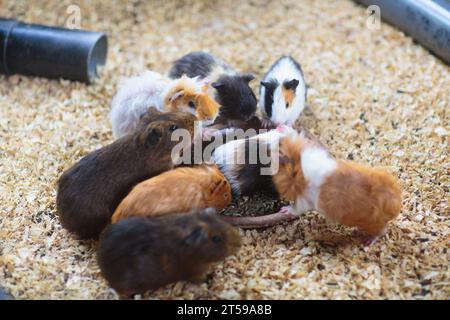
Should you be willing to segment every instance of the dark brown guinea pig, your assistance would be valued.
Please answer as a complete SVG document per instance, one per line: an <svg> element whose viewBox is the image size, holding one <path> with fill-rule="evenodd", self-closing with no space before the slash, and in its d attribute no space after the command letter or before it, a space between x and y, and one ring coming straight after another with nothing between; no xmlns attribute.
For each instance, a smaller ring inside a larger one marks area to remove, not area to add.
<svg viewBox="0 0 450 320"><path fill-rule="evenodd" d="M101 235L97 255L97 260L103 275L109 283L120 295L127 296L159 288L170 283L184 280L196 282L204 280L212 263L218 262L228 256L236 253L241 243L240 233L216 214L214 209L209 208L198 212L167 215L160 217L132 217L124 219L107 227Z"/></svg>
<svg viewBox="0 0 450 320"><path fill-rule="evenodd" d="M171 156L172 148L180 142L171 140L171 135L173 131L179 128L187 129L193 137L195 116L189 113L177 112L162 113L151 107L149 112L142 117L140 124L135 132L123 137L108 145L88 154L63 174L58 181L58 189L56 202L58 214L62 224L67 230L74 233L81 239L97 238L100 233L109 222L112 214L120 202L137 183L171 169L174 165Z"/></svg>

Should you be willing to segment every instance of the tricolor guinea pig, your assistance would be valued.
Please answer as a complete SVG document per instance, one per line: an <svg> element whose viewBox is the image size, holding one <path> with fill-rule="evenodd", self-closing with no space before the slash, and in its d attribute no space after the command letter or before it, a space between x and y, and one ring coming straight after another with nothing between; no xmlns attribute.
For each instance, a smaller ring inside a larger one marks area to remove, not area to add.
<svg viewBox="0 0 450 320"><path fill-rule="evenodd" d="M285 124L291 126L296 122L305 107L306 101L306 93L307 89L302 70L299 64L291 56L283 56L274 63L264 77L260 84L260 96L259 107L266 123L267 124L271 122L277 125Z"/></svg>
<svg viewBox="0 0 450 320"><path fill-rule="evenodd" d="M224 176L215 165L203 165L195 167L180 167L144 181L135 186L119 205L112 216L111 222L115 223L121 219L131 216L156 216L170 214L174 212L189 212L193 210L208 208L223 209L231 202L231 188Z"/></svg>
<svg viewBox="0 0 450 320"><path fill-rule="evenodd" d="M282 212L296 216L311 210L316 210L331 220L350 227L356 227L364 231L369 235L366 244L369 244L384 232L387 223L399 215L401 208L401 190L395 178L381 169L369 168L349 161L335 160L327 151L305 139L294 130L286 127L288 135L280 139L279 156L279 171L273 175L273 183L281 198L293 202L292 206L282 208Z"/></svg>
<svg viewBox="0 0 450 320"><path fill-rule="evenodd" d="M211 90L217 102L220 106L219 115L215 122L225 122L231 120L242 120L246 121L254 116L257 106L257 102L256 97L248 83L255 78L252 74L241 74L236 71L221 59L205 52L192 52L175 61L169 73L169 77L173 79L177 79L185 75L189 77L199 77L206 81L211 82Z"/></svg>
<svg viewBox="0 0 450 320"><path fill-rule="evenodd" d="M272 158L271 154L275 147L279 145L279 141L286 133L279 130L271 130L247 138L230 141L214 149L211 159L225 176L230 183L233 193L235 197L252 195L256 192L264 191L270 194L276 194L272 181ZM303 137L312 143L326 149L324 145L305 128L299 129ZM226 134L231 136L231 132Z"/></svg>
<svg viewBox="0 0 450 320"><path fill-rule="evenodd" d="M185 129L193 136L196 117L190 113L176 112L162 113L153 108L142 118L136 131L117 140L111 144L90 153L62 174L58 182L58 188L56 202L57 211L62 225L68 230L76 234L82 239L96 238L108 223L116 207L129 192L133 186L144 180L173 168L176 159L172 159L172 149L179 143L171 139L172 133L177 129Z"/></svg>
<svg viewBox="0 0 450 320"><path fill-rule="evenodd" d="M280 139L288 133L283 130L278 129L256 135L248 138L231 141L216 148L212 156L213 160L230 183L234 197L239 197L245 195L250 196L257 192L263 192L275 198L279 198L279 194L273 182L273 175L279 165L277 156ZM231 224L243 228L263 228L268 227L294 219L294 215L286 210L262 216L242 217L233 217L227 216L223 218ZM327 150L325 146L305 128L299 128L299 133L305 140L322 149ZM278 166L274 166L275 162Z"/></svg>
<svg viewBox="0 0 450 320"><path fill-rule="evenodd" d="M212 123L216 117L219 111L219 104L208 94L208 85L197 78L192 78L184 76L174 80L165 77L158 73L151 71L147 71L140 75L128 79L121 84L117 93L112 102L112 108L110 114L110 118L114 137L119 138L133 131L136 127L140 118L150 107L154 107L161 111L167 112L172 111L179 111L188 112L193 114L206 125Z"/></svg>
<svg viewBox="0 0 450 320"><path fill-rule="evenodd" d="M120 294L125 296L157 289L171 283L183 280L197 282L205 280L207 274L212 264L220 261L237 252L241 244L241 238L239 232L220 218L211 208L202 211L190 213L172 214L159 217L129 217L107 227L101 236L98 247L97 258L102 274L111 286Z"/></svg>
<svg viewBox="0 0 450 320"><path fill-rule="evenodd" d="M268 132L247 138L230 141L216 148L213 153L211 159L218 167L230 183L234 197L247 196L252 195L258 191L266 192L274 194L275 191L269 170L267 174L262 174L264 169L269 169L271 162L271 143L278 143L281 134L275 130Z"/></svg>

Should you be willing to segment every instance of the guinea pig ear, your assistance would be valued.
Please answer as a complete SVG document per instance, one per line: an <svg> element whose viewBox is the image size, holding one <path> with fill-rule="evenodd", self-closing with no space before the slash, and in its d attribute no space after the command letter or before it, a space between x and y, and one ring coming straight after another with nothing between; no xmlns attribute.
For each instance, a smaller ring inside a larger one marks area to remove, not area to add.
<svg viewBox="0 0 450 320"><path fill-rule="evenodd" d="M249 82L255 79L255 76L253 74L247 73L249 74L245 74L241 76L242 79L248 83Z"/></svg>
<svg viewBox="0 0 450 320"><path fill-rule="evenodd" d="M173 102L180 98L184 96L184 90L181 90L176 92L170 97L169 101L172 102Z"/></svg>
<svg viewBox="0 0 450 320"><path fill-rule="evenodd" d="M218 89L224 86L225 85L221 82L218 81L211 83L211 86L216 89Z"/></svg>
<svg viewBox="0 0 450 320"><path fill-rule="evenodd" d="M208 78L205 78L200 81L201 87L203 92L207 92L209 88L210 82Z"/></svg>
<svg viewBox="0 0 450 320"><path fill-rule="evenodd" d="M299 80L295 79L293 79L289 81L283 83L284 88L288 90L292 90L295 91L299 83Z"/></svg>
<svg viewBox="0 0 450 320"><path fill-rule="evenodd" d="M203 242L204 240L208 238L208 235L203 228L199 226L200 227L197 227L190 233L184 238L184 243L189 246L196 246Z"/></svg>
<svg viewBox="0 0 450 320"><path fill-rule="evenodd" d="M161 129L157 128L151 128L148 132L145 142L145 146L148 148L155 146L160 140L162 136L162 134Z"/></svg>

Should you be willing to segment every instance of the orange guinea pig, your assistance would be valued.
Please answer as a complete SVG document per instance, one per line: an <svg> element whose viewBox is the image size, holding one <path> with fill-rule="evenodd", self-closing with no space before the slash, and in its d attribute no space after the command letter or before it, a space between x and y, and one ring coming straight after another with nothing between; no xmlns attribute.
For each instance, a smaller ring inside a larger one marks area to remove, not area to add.
<svg viewBox="0 0 450 320"><path fill-rule="evenodd" d="M216 165L204 165L195 167L181 167L164 173L150 179L144 181L135 186L119 205L113 214L111 222L115 223L121 219L131 216L158 216L168 214L175 212L189 212L196 209L213 208L220 210L226 207L231 201L231 189L230 185Z"/></svg>

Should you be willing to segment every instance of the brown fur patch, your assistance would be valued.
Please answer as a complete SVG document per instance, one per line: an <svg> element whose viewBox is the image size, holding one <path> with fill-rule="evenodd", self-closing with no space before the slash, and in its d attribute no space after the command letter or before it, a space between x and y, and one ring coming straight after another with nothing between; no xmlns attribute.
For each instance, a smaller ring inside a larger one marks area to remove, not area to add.
<svg viewBox="0 0 450 320"><path fill-rule="evenodd" d="M200 209L211 207L218 209L222 209L230 203L231 199L231 187L222 174L215 165L211 166L203 166L194 167L183 167L163 173L153 178L144 181L135 186L125 199L122 201L112 216L112 224L125 217L134 216L154 216L177 213L178 212L189 212L195 209Z"/></svg>
<svg viewBox="0 0 450 320"><path fill-rule="evenodd" d="M282 93L285 101L288 105L289 108L291 106L293 101L295 97L295 91L291 89L286 89L283 85L282 88Z"/></svg>
<svg viewBox="0 0 450 320"><path fill-rule="evenodd" d="M280 140L279 165L279 170L273 177L273 181L276 189L283 200L293 201L305 191L307 184L305 180L301 166L301 161L300 154L305 145L305 141L298 135L291 137L285 137Z"/></svg>
<svg viewBox="0 0 450 320"><path fill-rule="evenodd" d="M379 169L367 168L357 164L340 160L336 171L327 178L321 187L319 195L318 209L331 219L339 223L349 226L357 227L365 231L369 234L375 236L380 234L388 222L399 215L401 208L401 190L395 178L386 172Z"/></svg>

